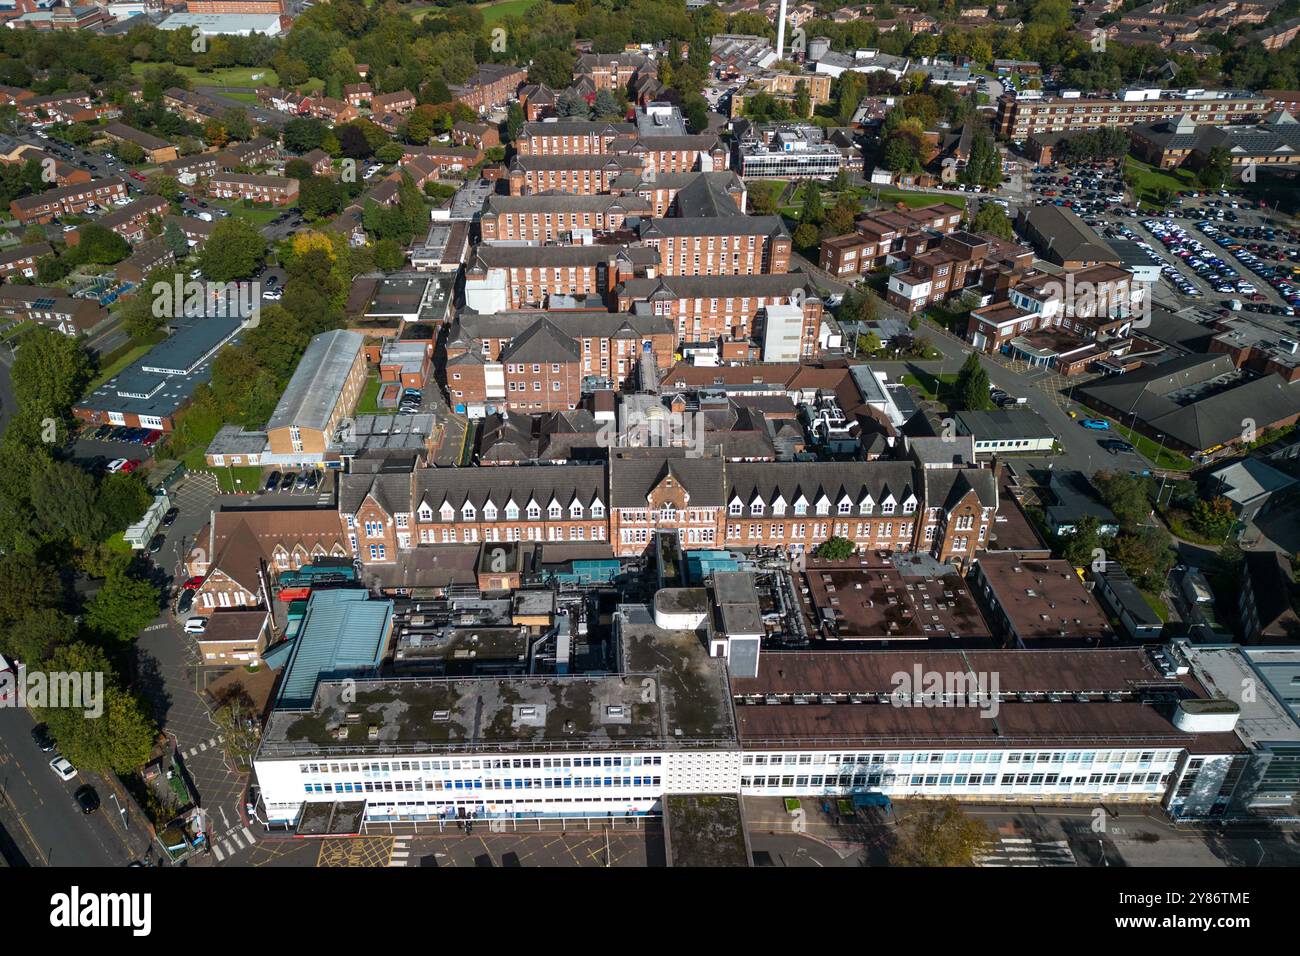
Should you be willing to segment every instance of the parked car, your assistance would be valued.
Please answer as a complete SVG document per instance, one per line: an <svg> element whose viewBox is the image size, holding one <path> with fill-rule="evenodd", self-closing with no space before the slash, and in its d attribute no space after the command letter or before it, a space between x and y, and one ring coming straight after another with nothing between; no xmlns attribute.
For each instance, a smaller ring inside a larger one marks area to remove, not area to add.
<svg viewBox="0 0 1300 956"><path fill-rule="evenodd" d="M74 796L83 814L90 814L98 810L101 804L97 793L93 786L86 784L76 790Z"/></svg>
<svg viewBox="0 0 1300 956"><path fill-rule="evenodd" d="M191 634L200 634L204 632L208 625L208 618L201 616L195 616L187 619L184 625L185 632Z"/></svg>
<svg viewBox="0 0 1300 956"><path fill-rule="evenodd" d="M148 553L152 555L159 553L165 543L165 535L160 533L155 535L150 541L148 547Z"/></svg>
<svg viewBox="0 0 1300 956"><path fill-rule="evenodd" d="M279 471L273 471L267 477L265 484L265 491L269 492L276 490L280 482L282 476Z"/></svg>
<svg viewBox="0 0 1300 956"><path fill-rule="evenodd" d="M130 474L137 470L141 464L141 460L128 460L120 469L121 473Z"/></svg>
<svg viewBox="0 0 1300 956"><path fill-rule="evenodd" d="M1080 423L1083 427L1096 430L1109 430L1110 427L1109 422L1103 419L1083 419Z"/></svg>
<svg viewBox="0 0 1300 956"><path fill-rule="evenodd" d="M186 590L196 590L200 588L205 580L205 576L194 576L189 578L182 584L182 588Z"/></svg>
<svg viewBox="0 0 1300 956"><path fill-rule="evenodd" d="M165 527L171 527L175 521L179 514L179 508L173 506L167 510L162 519L162 525Z"/></svg>
<svg viewBox="0 0 1300 956"><path fill-rule="evenodd" d="M31 734L33 740L42 752L49 753L55 751L56 743L46 724L42 723L37 725L32 729Z"/></svg>
<svg viewBox="0 0 1300 956"><path fill-rule="evenodd" d="M154 430L149 430L145 436L141 440L141 444L147 447L151 447L157 443L162 438L162 432Z"/></svg>
<svg viewBox="0 0 1300 956"><path fill-rule="evenodd" d="M292 491L297 478L297 474L293 472L286 472L283 476L280 482L280 491Z"/></svg>
<svg viewBox="0 0 1300 956"><path fill-rule="evenodd" d="M108 474L115 474L124 470L129 463L128 459L122 458L118 458L110 462L105 469Z"/></svg>
<svg viewBox="0 0 1300 956"><path fill-rule="evenodd" d="M67 759L61 755L57 755L50 761L49 765L58 777L65 782L73 779L78 775L78 771Z"/></svg>
<svg viewBox="0 0 1300 956"><path fill-rule="evenodd" d="M196 592L193 590L182 590L178 599L176 609L176 614L181 615L188 614L192 607Z"/></svg>

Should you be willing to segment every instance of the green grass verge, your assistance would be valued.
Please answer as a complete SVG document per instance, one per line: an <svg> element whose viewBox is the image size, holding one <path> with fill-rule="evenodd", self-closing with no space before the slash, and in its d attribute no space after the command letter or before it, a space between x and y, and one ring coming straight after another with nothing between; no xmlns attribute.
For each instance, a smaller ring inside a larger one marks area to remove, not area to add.
<svg viewBox="0 0 1300 956"><path fill-rule="evenodd" d="M354 415L391 415L396 413L396 409L379 407L377 401L382 384L377 374L372 374L367 379L366 385L358 400Z"/></svg>
<svg viewBox="0 0 1300 956"><path fill-rule="evenodd" d="M259 227L267 224L280 215L294 208L295 204L291 204L287 206L255 206L247 205L242 201L225 201L213 199L208 199L210 206L218 206L229 211L231 216L243 219Z"/></svg>
<svg viewBox="0 0 1300 956"><path fill-rule="evenodd" d="M1136 179L1132 188L1139 202L1157 203L1157 193L1161 188L1168 189L1171 194L1179 191L1198 190L1193 174L1186 169L1164 170L1149 165L1131 157L1126 157L1126 180L1131 173Z"/></svg>
<svg viewBox="0 0 1300 956"><path fill-rule="evenodd" d="M1139 432L1111 420L1111 430L1134 445L1138 452L1157 468L1180 471L1191 471L1194 467L1194 462L1167 446L1162 447L1160 443Z"/></svg>
<svg viewBox="0 0 1300 956"><path fill-rule="evenodd" d="M918 208L941 202L947 202L960 208L965 208L965 199L971 194L938 191L932 192L899 189L891 187L871 187L870 195L879 199L882 204L902 203L910 208Z"/></svg>
<svg viewBox="0 0 1300 956"><path fill-rule="evenodd" d="M190 78L194 86L210 86L255 88L259 86L279 86L278 74L270 67L236 67L222 68L207 72L201 72L195 67L175 66L176 71ZM131 64L132 73L140 77L151 69L164 64L136 61Z"/></svg>
<svg viewBox="0 0 1300 956"><path fill-rule="evenodd" d="M922 398L932 401L945 401L951 397L951 389L959 376L955 373L947 373L940 375L923 371L916 374L908 373L903 375L900 380L905 386L917 388Z"/></svg>
<svg viewBox="0 0 1300 956"><path fill-rule="evenodd" d="M129 344L115 351L103 359L107 364L102 365L100 373L91 382L87 389L87 394L119 373L127 366L140 358L150 350L156 342L152 340L142 344ZM157 341L162 341L160 336Z"/></svg>

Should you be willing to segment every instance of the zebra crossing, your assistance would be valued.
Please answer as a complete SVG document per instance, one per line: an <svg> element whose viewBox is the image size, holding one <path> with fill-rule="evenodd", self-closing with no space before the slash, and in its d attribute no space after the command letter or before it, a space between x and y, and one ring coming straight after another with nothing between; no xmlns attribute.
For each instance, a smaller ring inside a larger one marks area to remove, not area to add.
<svg viewBox="0 0 1300 956"><path fill-rule="evenodd" d="M410 854L408 841L401 838L396 838L393 842L389 863L389 867L404 867L408 865L408 861Z"/></svg>
<svg viewBox="0 0 1300 956"><path fill-rule="evenodd" d="M215 748L224 740L224 736L218 735L191 748L183 753L182 757L187 759L210 749Z"/></svg>
<svg viewBox="0 0 1300 956"><path fill-rule="evenodd" d="M254 845L257 839L248 827L245 826L241 829L232 829L222 838L212 841L212 852L218 863L230 856Z"/></svg>
<svg viewBox="0 0 1300 956"><path fill-rule="evenodd" d="M1004 836L999 838L998 843L987 853L976 857L977 866L985 867L1063 867L1078 866L1067 840L1034 840L1030 838Z"/></svg>

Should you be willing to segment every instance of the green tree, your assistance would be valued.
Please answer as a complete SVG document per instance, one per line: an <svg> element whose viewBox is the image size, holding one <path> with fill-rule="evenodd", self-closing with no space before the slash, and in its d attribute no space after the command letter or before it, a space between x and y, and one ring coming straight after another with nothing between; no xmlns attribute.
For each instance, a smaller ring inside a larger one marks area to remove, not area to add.
<svg viewBox="0 0 1300 956"><path fill-rule="evenodd" d="M77 340L46 327L37 327L26 335L11 370L12 385L17 404L35 415L66 416L70 408L82 395L92 376L93 362L84 345Z"/></svg>
<svg viewBox="0 0 1300 956"><path fill-rule="evenodd" d="M1218 540L1226 538L1236 524L1236 514L1230 501L1221 495L1211 498L1199 497L1193 506L1191 514L1191 523L1193 528L1205 537Z"/></svg>
<svg viewBox="0 0 1300 956"><path fill-rule="evenodd" d="M1229 179L1232 172L1232 164L1231 155L1224 146L1213 146L1209 152L1204 165L1197 173L1198 184L1204 188L1211 189L1222 189Z"/></svg>
<svg viewBox="0 0 1300 956"><path fill-rule="evenodd" d="M95 508L103 520L105 531L111 533L125 529L142 518L152 502L153 498L139 473L127 474L117 473L106 476L101 482L95 496Z"/></svg>
<svg viewBox="0 0 1300 956"><path fill-rule="evenodd" d="M976 858L992 844L995 836L986 824L966 815L956 800L950 798L934 801L919 801L899 822L895 830L896 841L889 853L890 866L917 867L966 867L975 865Z"/></svg>
<svg viewBox="0 0 1300 956"><path fill-rule="evenodd" d="M1119 472L1101 471L1094 475L1092 480L1104 504L1116 515L1122 529L1133 531L1145 525L1152 508L1150 490L1146 481L1140 477Z"/></svg>
<svg viewBox="0 0 1300 956"><path fill-rule="evenodd" d="M199 254L199 262L204 275L212 281L224 282L249 278L260 269L265 259L267 246L265 239L253 224L239 217L229 217L218 222Z"/></svg>
<svg viewBox="0 0 1300 956"><path fill-rule="evenodd" d="M55 608L41 608L31 611L12 625L0 627L0 648L8 657L22 660L30 667L34 667L45 661L56 648L71 641L76 635L76 622L73 617Z"/></svg>
<svg viewBox="0 0 1300 956"><path fill-rule="evenodd" d="M792 237L795 245L800 251L807 251L815 249L820 239L820 232L814 224L807 222L803 222L795 229Z"/></svg>
<svg viewBox="0 0 1300 956"><path fill-rule="evenodd" d="M1010 241L1013 237L1013 230L1011 221L1000 207L992 203L986 203L979 208L972 220L971 227L974 232L991 234Z"/></svg>
<svg viewBox="0 0 1300 956"><path fill-rule="evenodd" d="M956 381L954 391L957 405L963 410L980 411L992 408L989 394L989 378L980 361L978 355L971 353L963 364Z"/></svg>
<svg viewBox="0 0 1300 956"><path fill-rule="evenodd" d="M814 550L814 556L831 561L843 561L851 557L856 552L856 546L854 542L844 537L835 536L826 540Z"/></svg>
<svg viewBox="0 0 1300 956"><path fill-rule="evenodd" d="M803 202L800 217L800 223L819 225L825 217L825 211L822 199L820 184L813 180L808 180L804 182L803 195Z"/></svg>
<svg viewBox="0 0 1300 956"><path fill-rule="evenodd" d="M376 266L386 272L392 272L401 268L404 263L405 259L401 246L393 239L384 239L376 243L374 253Z"/></svg>
<svg viewBox="0 0 1300 956"><path fill-rule="evenodd" d="M545 85L556 90L563 90L572 83L575 59L573 53L562 47L554 46L543 49L534 57L528 73L528 82Z"/></svg>
<svg viewBox="0 0 1300 956"><path fill-rule="evenodd" d="M109 573L100 589L86 606L85 621L88 628L106 638L123 642L133 641L141 631L158 616L160 605L160 590L151 582L131 576L126 569L118 568Z"/></svg>
<svg viewBox="0 0 1300 956"><path fill-rule="evenodd" d="M9 627L18 621L43 610L57 608L63 601L63 587L57 570L42 563L31 555L11 552L0 556L0 627Z"/></svg>
<svg viewBox="0 0 1300 956"><path fill-rule="evenodd" d="M123 774L139 769L149 758L157 737L157 727L136 698L113 683L113 674L106 657L96 648L80 643L59 647L50 658L49 669L69 673L100 675L103 682L102 714L96 715L93 708L51 707L37 709L36 714L49 728L58 741L61 753L80 770Z"/></svg>

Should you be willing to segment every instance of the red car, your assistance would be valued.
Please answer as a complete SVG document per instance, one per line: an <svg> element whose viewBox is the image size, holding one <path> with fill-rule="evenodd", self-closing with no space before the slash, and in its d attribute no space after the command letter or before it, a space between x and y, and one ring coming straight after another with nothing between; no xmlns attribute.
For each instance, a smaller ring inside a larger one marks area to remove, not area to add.
<svg viewBox="0 0 1300 956"><path fill-rule="evenodd" d="M147 178L143 174L136 172L128 173L132 178L142 182L146 182Z"/></svg>
<svg viewBox="0 0 1300 956"><path fill-rule="evenodd" d="M141 460L128 460L119 471L124 474L130 474L139 468L141 464Z"/></svg>
<svg viewBox="0 0 1300 956"><path fill-rule="evenodd" d="M162 432L151 430L141 441L142 446L150 447L157 443L162 438Z"/></svg>
<svg viewBox="0 0 1300 956"><path fill-rule="evenodd" d="M201 587L205 579L203 576L196 576L186 580L181 587L185 590L196 590Z"/></svg>

